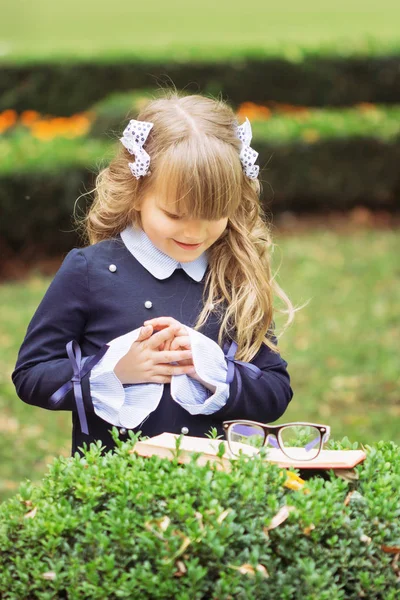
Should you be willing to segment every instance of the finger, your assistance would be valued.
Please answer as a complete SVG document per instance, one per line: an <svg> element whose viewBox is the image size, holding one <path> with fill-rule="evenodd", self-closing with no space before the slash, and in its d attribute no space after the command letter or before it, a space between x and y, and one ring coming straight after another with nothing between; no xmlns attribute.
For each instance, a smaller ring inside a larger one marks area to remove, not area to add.
<svg viewBox="0 0 400 600"><path fill-rule="evenodd" d="M136 341L142 341L148 338L152 335L153 331L153 327L150 325L146 326L141 327L139 334L139 335Z"/></svg>
<svg viewBox="0 0 400 600"><path fill-rule="evenodd" d="M179 366L193 366L194 368L193 360L191 359L189 360L184 360L176 361L176 364Z"/></svg>
<svg viewBox="0 0 400 600"><path fill-rule="evenodd" d="M171 377L175 375L188 374L195 374L195 369L193 365L184 366L176 365L159 365L157 371L157 376L169 376Z"/></svg>
<svg viewBox="0 0 400 600"><path fill-rule="evenodd" d="M170 325L179 325L181 326L180 330L174 335L179 335L183 336L188 334L187 328L174 319L169 317L161 317L163 318L159 318L153 319L149 321L145 321L144 324L152 323L153 325L153 330L155 331L159 331L164 329L169 326L166 322L165 324L160 323L156 323L154 322L160 319L167 319L171 321ZM164 348L159 348L162 349Z"/></svg>
<svg viewBox="0 0 400 600"><path fill-rule="evenodd" d="M170 345L170 350L177 350L181 348L184 349L189 349L191 348L191 344L190 339L188 336L178 336L173 339Z"/></svg>
<svg viewBox="0 0 400 600"><path fill-rule="evenodd" d="M150 348L154 350L158 348L162 343L167 341L168 339L172 340L178 330L179 327L170 325L164 329L156 333L150 337L147 341Z"/></svg>
<svg viewBox="0 0 400 600"><path fill-rule="evenodd" d="M177 351L168 351L158 352L156 357L155 364L166 364L183 360L192 360L192 352L189 350L181 350Z"/></svg>
<svg viewBox="0 0 400 600"><path fill-rule="evenodd" d="M157 376L153 376L149 381L149 382L154 383L161 383L166 384L171 383L171 376L155 375Z"/></svg>
<svg viewBox="0 0 400 600"><path fill-rule="evenodd" d="M186 329L180 328L182 329L178 330L175 334L175 337L188 337L188 334Z"/></svg>
<svg viewBox="0 0 400 600"><path fill-rule="evenodd" d="M178 335L183 336L187 336L188 334L187 328L185 326L181 326L180 331L179 329Z"/></svg>
<svg viewBox="0 0 400 600"><path fill-rule="evenodd" d="M158 348L159 351L168 350L166 351L180 349L180 345L179 344L172 348L171 345L173 341L174 340L170 338L161 344ZM182 336L178 339L182 339L183 336ZM190 349L190 344L189 347ZM184 348L186 347L185 345Z"/></svg>
<svg viewBox="0 0 400 600"><path fill-rule="evenodd" d="M168 351L171 350L171 344L172 340L170 339L168 339L165 343L164 341L163 347L159 347L159 350L164 350Z"/></svg>
<svg viewBox="0 0 400 600"><path fill-rule="evenodd" d="M170 339L165 342L162 343L161 346L158 347L159 350L171 350L171 347L172 339Z"/></svg>
<svg viewBox="0 0 400 600"><path fill-rule="evenodd" d="M171 317L158 317L153 319L144 321L144 325L148 325L151 324L155 330L159 330L164 328L170 325L180 325L179 321Z"/></svg>

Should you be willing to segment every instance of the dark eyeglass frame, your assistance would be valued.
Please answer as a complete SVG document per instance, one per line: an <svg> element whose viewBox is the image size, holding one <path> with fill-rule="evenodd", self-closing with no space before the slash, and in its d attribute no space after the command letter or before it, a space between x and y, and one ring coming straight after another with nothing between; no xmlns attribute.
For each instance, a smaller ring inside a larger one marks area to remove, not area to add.
<svg viewBox="0 0 400 600"><path fill-rule="evenodd" d="M233 456L238 455L232 451L230 444L230 439L229 432L232 426L236 424L240 424L246 426L256 426L260 428L264 431L264 439L261 447L265 447L268 442L273 446L279 448L287 458L293 459L294 458L285 452L284 445L281 439L281 431L288 427L299 426L308 426L316 428L319 432L319 440L313 440L319 444L317 454L311 458L301 459L297 460L306 461L315 460L321 451L323 444L329 440L330 434L330 426L324 424L320 424L308 422L295 422L280 424L275 426L259 422L248 420L241 420L237 419L235 420L223 421L222 425L228 446L229 450ZM269 437L270 435L274 436L277 442L273 443Z"/></svg>

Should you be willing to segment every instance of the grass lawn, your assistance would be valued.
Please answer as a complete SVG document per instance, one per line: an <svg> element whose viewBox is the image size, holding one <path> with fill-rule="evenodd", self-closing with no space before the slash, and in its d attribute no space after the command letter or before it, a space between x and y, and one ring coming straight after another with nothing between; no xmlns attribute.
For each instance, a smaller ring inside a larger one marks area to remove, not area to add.
<svg viewBox="0 0 400 600"><path fill-rule="evenodd" d="M400 441L400 404L398 358L400 288L399 275L400 238L397 231L362 230L351 234L316 230L295 236L281 236L273 255L276 268L281 263L278 280L297 306L309 302L296 316L294 324L285 332L280 341L282 354L288 362L295 394L290 407L280 422L292 420L310 420L331 424L333 438L340 439L346 435L353 441L367 443L382 439ZM27 325L50 282L49 278L34 274L25 281L0 285L0 342L2 349L0 361L0 499L13 493L21 479L28 477L35 481L39 479L54 456L59 454L70 455L71 431L70 414L47 411L26 405L17 398L10 377ZM282 317L277 316L278 327L282 324Z"/></svg>
<svg viewBox="0 0 400 600"><path fill-rule="evenodd" d="M396 0L383 0L377 4L374 0L336 0L335 4L318 0L288 1L283 5L262 0L256 0L249 6L230 0L204 0L200 3L177 0L166 2L159 0L143 3L115 0L111 5L103 0L73 0L55 2L51 0L15 0L3 9L0 30L0 56L7 60L21 57L31 61L40 58L56 59L60 56L81 56L91 58L99 55L106 56L136 55L143 58L177 57L182 60L206 57L216 60L249 52L257 55L272 48L296 60L297 46L305 48L331 47L340 53L359 51L366 52L375 39L381 44L400 46L398 27L400 20L400 3Z"/></svg>
<svg viewBox="0 0 400 600"><path fill-rule="evenodd" d="M300 236L282 238L279 242L279 254L282 261L279 282L298 306L308 301L307 306L298 312L294 323L284 334L280 341L282 354L288 362L295 393L292 404L280 422L291 420L311 420L332 424L332 436L339 439L346 435L352 440L366 443L382 439L400 442L400 398L399 353L398 348L400 325L398 310L400 305L399 265L400 239L397 231L361 231L346 235L325 231L317 231Z"/></svg>

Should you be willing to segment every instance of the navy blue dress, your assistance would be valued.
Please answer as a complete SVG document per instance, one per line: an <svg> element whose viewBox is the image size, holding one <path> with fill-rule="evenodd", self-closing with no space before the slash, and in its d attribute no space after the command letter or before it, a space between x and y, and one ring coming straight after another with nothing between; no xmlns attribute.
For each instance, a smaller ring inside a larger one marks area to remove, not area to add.
<svg viewBox="0 0 400 600"><path fill-rule="evenodd" d="M168 279L158 280L139 263L118 237L80 249L73 249L68 253L29 324L12 377L18 396L26 403L47 409L72 411L72 455L84 444L101 440L107 451L116 446L110 434L112 426L95 414L91 400L89 379L90 371L79 379L88 428L88 434L82 432L73 385L62 398L55 401L52 395L73 377L73 364L66 351L67 344L73 340L78 343L83 357L94 357L109 341L141 326L146 319L164 316L170 316L193 328L201 309L205 277L197 283L181 269L176 269ZM211 415L192 415L171 398L169 384L165 384L162 398L158 406L138 428L147 436L154 436L164 432L181 433L182 428L192 436L204 437L213 426L223 435L222 420L241 418L267 422L276 421L285 411L293 395L285 361L264 344L250 363L259 368L258 377L242 365L235 363L228 401L224 407ZM218 342L219 324L216 315L212 314L201 329L202 334ZM144 304L149 298L152 302L151 312L145 308ZM118 267L114 273L109 270L110 263Z"/></svg>

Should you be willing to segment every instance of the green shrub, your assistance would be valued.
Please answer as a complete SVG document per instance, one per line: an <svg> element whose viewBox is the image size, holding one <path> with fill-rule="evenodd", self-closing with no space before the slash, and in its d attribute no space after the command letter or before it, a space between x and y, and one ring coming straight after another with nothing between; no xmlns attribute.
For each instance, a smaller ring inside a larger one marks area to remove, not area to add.
<svg viewBox="0 0 400 600"><path fill-rule="evenodd" d="M56 458L40 487L33 487L29 481L22 484L17 495L0 506L0 597L5 600L96 599L138 598L143 599L310 599L327 600L361 598L393 600L398 597L399 573L393 553L400 543L398 490L400 486L399 446L382 442L368 448L368 459L356 469L359 479L350 483L330 473L329 478L312 477L301 490L294 491L285 487L286 472L260 459L234 461L230 472L218 470L216 465L198 466L194 460L181 466L177 459L143 458L129 452L137 439L132 433L130 442L121 443L115 428L113 434L117 447L114 452L102 453L101 442L85 450L84 457ZM271 519L285 506L289 507L287 519L278 525Z"/></svg>
<svg viewBox="0 0 400 600"><path fill-rule="evenodd" d="M123 130L127 124L128 117L135 119L145 103L150 99L157 95L156 90L148 90L113 93L89 108L94 114L94 120L91 127L89 137L97 137L103 140L108 138L114 141L122 134Z"/></svg>
<svg viewBox="0 0 400 600"><path fill-rule="evenodd" d="M242 107L243 115L247 112L252 125L252 130L257 141L278 144L307 142L311 144L321 140L368 138L390 142L400 138L400 104L394 106L361 104L355 107L335 108L330 107L321 109L309 108L297 109L292 106L292 112L280 113L278 108L273 108L269 118L262 119L252 112L256 105L250 104L248 108ZM91 106L89 110L95 115L88 137L98 137L102 140L109 139L115 140L120 136L128 121L128 117L135 118L147 101L158 96L157 90L143 90L136 92L118 93L112 94L105 99ZM239 123L244 120L244 116L239 116Z"/></svg>
<svg viewBox="0 0 400 600"><path fill-rule="evenodd" d="M325 54L321 48L308 51L296 45L285 49L281 43L269 54L258 47L250 54L237 49L224 56L219 49L214 55L195 60L192 56L173 59L168 52L162 57L133 56L105 57L92 60L71 58L59 59L28 60L13 65L0 56L1 71L0 86L0 111L12 108L19 112L30 110L63 116L83 111L112 92L123 92L153 87L159 83L174 83L178 89L184 89L192 93L221 94L235 106L247 101L263 103L267 100L306 106L350 106L360 102L395 104L399 101L399 79L398 75L399 53L398 43L385 50L378 46L377 50L359 55L342 56L343 45L339 42Z"/></svg>
<svg viewBox="0 0 400 600"><path fill-rule="evenodd" d="M259 151L260 179L263 183L261 201L268 213L278 214L289 211L297 214L315 212L348 211L360 206L376 211L398 212L400 189L399 175L400 151L399 107L385 108L380 106L365 112L353 109L344 111L310 111L308 117L276 115L264 122L254 121L252 146ZM0 140L0 241L11 257L28 247L30 255L61 253L68 252L72 246L85 244L74 231L73 211L80 217L86 213L92 201L96 175L111 160L119 143L118 139L127 123L126 117L130 105L133 115L143 96L118 95L96 106L97 114L91 134L100 138L37 140L21 128Z"/></svg>

